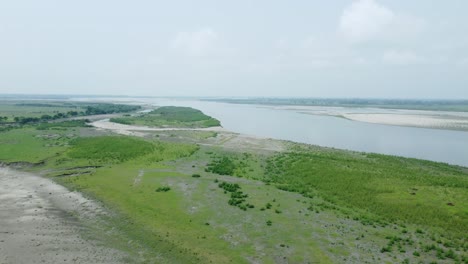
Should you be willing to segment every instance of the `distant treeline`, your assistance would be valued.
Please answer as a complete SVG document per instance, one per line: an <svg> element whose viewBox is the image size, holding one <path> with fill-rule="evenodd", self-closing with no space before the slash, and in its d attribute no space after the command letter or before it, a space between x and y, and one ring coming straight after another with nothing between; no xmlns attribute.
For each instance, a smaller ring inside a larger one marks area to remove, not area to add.
<svg viewBox="0 0 468 264"><path fill-rule="evenodd" d="M86 115L93 115L106 114L119 113L123 113L135 111L141 109L141 106L132 105L114 104L99 104L95 105L87 106L85 112Z"/></svg>
<svg viewBox="0 0 468 264"><path fill-rule="evenodd" d="M61 103L61 104L43 103L18 103L14 105L16 106L20 106L37 107L64 107L75 108L79 108L80 106L76 104Z"/></svg>
<svg viewBox="0 0 468 264"><path fill-rule="evenodd" d="M374 99L346 98L336 99L328 98L225 98L223 99L203 99L207 101L214 101L241 104L253 104L276 105L290 105L313 106L327 106L350 107L372 107L394 109L425 110L454 111L468 111L468 100L436 100L414 99Z"/></svg>

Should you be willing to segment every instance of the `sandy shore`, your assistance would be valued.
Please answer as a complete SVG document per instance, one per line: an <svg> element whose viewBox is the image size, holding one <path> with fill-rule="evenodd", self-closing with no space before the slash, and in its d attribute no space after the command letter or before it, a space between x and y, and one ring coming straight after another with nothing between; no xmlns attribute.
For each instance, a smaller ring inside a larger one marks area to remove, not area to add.
<svg viewBox="0 0 468 264"><path fill-rule="evenodd" d="M343 117L355 121L389 125L406 126L428 128L444 129L453 130L468 130L468 119L454 116L430 115L399 114L381 113L361 114L358 113L354 114L343 114Z"/></svg>
<svg viewBox="0 0 468 264"><path fill-rule="evenodd" d="M127 125L111 122L107 119L103 119L96 121L92 122L91 125L98 129L110 130L116 133L126 135L142 136L143 134L140 132L163 131L211 131L222 132L226 130L221 127L197 128L158 128L142 126Z"/></svg>
<svg viewBox="0 0 468 264"><path fill-rule="evenodd" d="M72 192L48 179L30 173L20 172L7 168L0 167L0 263L4 264L33 263L123 263L124 254L114 249L109 248L96 241L84 238L83 234L90 231L88 226L100 215L105 212L95 203L85 198L80 193Z"/></svg>
<svg viewBox="0 0 468 264"><path fill-rule="evenodd" d="M313 115L332 116L344 118L354 121L378 124L400 126L454 130L461 130L468 131L468 113L464 112L451 112L415 110L393 109L369 108L330 107L310 106L275 106L267 108L282 110L295 111L300 113Z"/></svg>

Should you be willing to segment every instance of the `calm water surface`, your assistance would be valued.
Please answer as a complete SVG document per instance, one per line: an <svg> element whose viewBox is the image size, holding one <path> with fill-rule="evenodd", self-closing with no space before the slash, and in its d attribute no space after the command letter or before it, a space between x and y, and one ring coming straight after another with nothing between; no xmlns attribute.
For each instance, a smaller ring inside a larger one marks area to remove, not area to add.
<svg viewBox="0 0 468 264"><path fill-rule="evenodd" d="M382 125L358 122L331 116L323 116L303 114L293 110L275 109L267 108L263 106L221 103L189 100L148 99L144 100L140 98L135 99L160 106L166 105L187 106L197 108L221 121L223 127L231 131L251 135L292 141L336 148L417 158L450 163L468 167L468 132Z"/></svg>

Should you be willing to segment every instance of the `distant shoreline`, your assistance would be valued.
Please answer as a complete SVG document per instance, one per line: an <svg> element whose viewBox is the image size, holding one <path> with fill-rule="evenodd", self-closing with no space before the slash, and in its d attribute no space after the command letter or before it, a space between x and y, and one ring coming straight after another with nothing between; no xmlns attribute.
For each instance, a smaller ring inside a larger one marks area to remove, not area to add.
<svg viewBox="0 0 468 264"><path fill-rule="evenodd" d="M462 111L436 110L432 109L418 109L390 108L390 106L376 106L372 105L366 106L360 106L356 105L352 106L338 105L317 105L269 104L255 103L256 105L268 108L295 111L303 114L325 116L333 116L347 119L352 121L386 125L423 128L434 129L462 131L468 131L468 112ZM253 103L243 103L229 102L221 101L225 103L244 104L255 104Z"/></svg>
<svg viewBox="0 0 468 264"><path fill-rule="evenodd" d="M450 100L408 99L372 99L350 98L333 99L329 98L266 98L228 98L206 99L200 99L203 101L219 102L237 104L252 104L274 106L305 106L328 107L368 108L390 109L413 110L438 111L443 112L468 112L468 100Z"/></svg>

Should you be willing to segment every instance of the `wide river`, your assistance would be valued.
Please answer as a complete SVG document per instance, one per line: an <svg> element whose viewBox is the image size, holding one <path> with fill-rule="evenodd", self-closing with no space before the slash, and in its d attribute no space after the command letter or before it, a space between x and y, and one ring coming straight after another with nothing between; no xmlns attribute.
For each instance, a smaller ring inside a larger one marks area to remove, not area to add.
<svg viewBox="0 0 468 264"><path fill-rule="evenodd" d="M286 140L342 149L386 154L430 160L460 165L468 167L468 132L383 125L353 121L338 117L304 114L296 111L253 105L233 104L213 102L175 99L176 100L162 99L135 99L160 106L164 105L187 106L197 108L221 121L223 127L230 131L263 137Z"/></svg>

